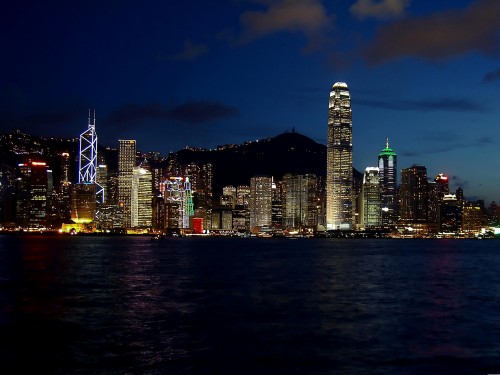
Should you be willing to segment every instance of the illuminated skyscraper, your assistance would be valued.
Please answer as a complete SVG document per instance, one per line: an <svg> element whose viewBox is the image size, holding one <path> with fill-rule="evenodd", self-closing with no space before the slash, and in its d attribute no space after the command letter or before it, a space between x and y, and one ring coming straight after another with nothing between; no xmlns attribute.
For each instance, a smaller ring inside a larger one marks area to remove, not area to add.
<svg viewBox="0 0 500 375"><path fill-rule="evenodd" d="M133 171L131 203L131 223L132 227L149 228L152 226L152 208L153 192L152 175L150 171L140 167L135 167Z"/></svg>
<svg viewBox="0 0 500 375"><path fill-rule="evenodd" d="M449 194L449 186L448 181L449 183L448 177L442 173L441 173L436 176L434 180L437 184L438 198L439 203L441 203L442 202L445 195Z"/></svg>
<svg viewBox="0 0 500 375"><path fill-rule="evenodd" d="M108 170L107 165L103 164L99 164L97 167L96 174L96 181L102 191L101 195L102 199L102 203L107 202L107 188Z"/></svg>
<svg viewBox="0 0 500 375"><path fill-rule="evenodd" d="M442 233L457 233L461 230L462 224L462 209L457 200L455 194L444 194L440 203L438 213L438 231Z"/></svg>
<svg viewBox="0 0 500 375"><path fill-rule="evenodd" d="M389 146L389 140L387 139L385 148L380 151L378 158L378 165L380 172L381 197L382 221L382 225L386 226L396 224L397 218L397 155Z"/></svg>
<svg viewBox="0 0 500 375"><path fill-rule="evenodd" d="M189 228L189 220L194 214L193 201L190 177L186 176L187 177L171 177L165 181L166 184L164 193L166 205L166 227L171 229L176 228L184 229Z"/></svg>
<svg viewBox="0 0 500 375"><path fill-rule="evenodd" d="M119 150L118 173L118 197L119 205L123 207L124 217L124 227L127 228L131 227L131 202L132 186L133 170L136 165L136 140L119 140Z"/></svg>
<svg viewBox="0 0 500 375"><path fill-rule="evenodd" d="M427 171L424 166L412 165L412 166L401 171L400 204L400 216L403 221L407 223L420 223L428 221L428 190Z"/></svg>
<svg viewBox="0 0 500 375"><path fill-rule="evenodd" d="M244 208L248 208L250 196L250 187L246 185L241 185L237 187L237 205L243 206Z"/></svg>
<svg viewBox="0 0 500 375"><path fill-rule="evenodd" d="M250 214L250 229L253 231L256 227L260 228L265 227L270 227L272 222L271 220L272 204L272 177L262 176L256 176L251 178L250 183L250 202L249 206Z"/></svg>
<svg viewBox="0 0 500 375"><path fill-rule="evenodd" d="M380 192L381 188L380 179L380 170L376 167L366 167L362 187L361 221L360 222L364 228L375 228L381 226L381 196Z"/></svg>
<svg viewBox="0 0 500 375"><path fill-rule="evenodd" d="M88 126L87 130L80 135L79 154L79 167L78 184L96 184L96 194L100 203L103 203L104 199L104 191L102 187L97 184L97 135L95 129L95 110L94 110L92 122L91 119L91 112L89 109Z"/></svg>
<svg viewBox="0 0 500 375"><path fill-rule="evenodd" d="M352 159L352 115L349 90L346 83L338 82L333 85L330 95L329 102L328 125L327 166L326 189L326 219L327 229L339 229L348 230L352 228L353 220L353 203L352 188L353 182Z"/></svg>
<svg viewBox="0 0 500 375"><path fill-rule="evenodd" d="M317 225L316 188L317 180L315 174L296 175L298 174L287 174L283 177L285 188L284 199L283 222L284 227L297 229L307 227L313 227Z"/></svg>

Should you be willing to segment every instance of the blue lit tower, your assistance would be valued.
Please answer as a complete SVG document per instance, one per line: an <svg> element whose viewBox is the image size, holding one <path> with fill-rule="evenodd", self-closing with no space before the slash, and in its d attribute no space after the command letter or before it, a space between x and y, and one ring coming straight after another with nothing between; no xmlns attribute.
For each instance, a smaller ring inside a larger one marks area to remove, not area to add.
<svg viewBox="0 0 500 375"><path fill-rule="evenodd" d="M353 222L353 181L352 158L352 116L350 96L349 90L347 84L342 82L338 82L333 85L329 99L328 126L327 163L326 190L326 222L328 230L335 229L348 230L352 228Z"/></svg>
<svg viewBox="0 0 500 375"><path fill-rule="evenodd" d="M396 224L398 214L397 211L397 155L389 146L389 141L387 138L386 143L386 147L382 149L378 156L378 167L380 171L381 203L382 225L387 226Z"/></svg>
<svg viewBox="0 0 500 375"><path fill-rule="evenodd" d="M97 135L95 129L95 110L94 110L92 122L91 119L91 112L89 108L88 129L80 135L79 169L78 182L80 184L96 184L96 194L98 198L98 201L103 202L104 189L97 183Z"/></svg>

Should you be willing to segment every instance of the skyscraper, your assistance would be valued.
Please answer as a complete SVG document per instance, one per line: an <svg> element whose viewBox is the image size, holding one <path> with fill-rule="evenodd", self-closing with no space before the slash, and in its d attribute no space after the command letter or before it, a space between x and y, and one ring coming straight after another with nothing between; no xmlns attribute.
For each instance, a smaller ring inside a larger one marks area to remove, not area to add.
<svg viewBox="0 0 500 375"><path fill-rule="evenodd" d="M133 170L132 189L131 194L131 226L138 228L150 228L152 225L152 208L153 192L152 175L150 171L140 167L134 167Z"/></svg>
<svg viewBox="0 0 500 375"><path fill-rule="evenodd" d="M361 218L360 223L364 228L375 228L381 226L381 196L380 192L381 188L380 179L380 170L376 167L367 167L365 171L362 188Z"/></svg>
<svg viewBox="0 0 500 375"><path fill-rule="evenodd" d="M95 129L95 110L94 110L92 122L91 119L91 112L89 109L88 126L87 130L80 135L79 154L79 167L78 184L96 184L96 195L100 203L103 203L103 197L104 191L102 187L97 184L97 135Z"/></svg>
<svg viewBox="0 0 500 375"><path fill-rule="evenodd" d="M136 140L119 140L119 149L118 172L118 197L119 205L123 207L124 213L124 221L123 226L126 228L131 227L131 200L132 186L133 170L136 165Z"/></svg>
<svg viewBox="0 0 500 375"><path fill-rule="evenodd" d="M381 197L382 221L382 225L387 226L396 224L397 218L397 155L389 146L389 140L387 139L385 148L380 151L378 158L378 165L380 172Z"/></svg>
<svg viewBox="0 0 500 375"><path fill-rule="evenodd" d="M428 218L428 190L427 171L424 166L412 165L412 166L401 171L400 204L400 215L403 222L410 223L418 223L427 222Z"/></svg>
<svg viewBox="0 0 500 375"><path fill-rule="evenodd" d="M316 187L317 180L316 175L312 174L299 175L289 173L284 176L285 194L283 216L283 225L288 228L293 229L297 229L307 227L313 227L317 226Z"/></svg>
<svg viewBox="0 0 500 375"><path fill-rule="evenodd" d="M353 205L352 188L353 182L352 159L352 115L349 90L346 83L336 82L330 91L328 121L327 169L326 186L326 219L327 229L341 229L348 230L352 228L353 220Z"/></svg>
<svg viewBox="0 0 500 375"><path fill-rule="evenodd" d="M251 178L250 183L250 203L249 207L250 211L250 230L254 231L255 228L270 227L272 222L271 218L272 208L272 178L265 176L256 176Z"/></svg>

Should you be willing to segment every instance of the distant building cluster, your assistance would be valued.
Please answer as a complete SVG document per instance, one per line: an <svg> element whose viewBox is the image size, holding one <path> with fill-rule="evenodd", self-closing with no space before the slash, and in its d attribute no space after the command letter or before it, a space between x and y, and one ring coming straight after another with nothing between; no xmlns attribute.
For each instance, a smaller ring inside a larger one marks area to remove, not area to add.
<svg viewBox="0 0 500 375"><path fill-rule="evenodd" d="M11 149L17 155L24 155L24 162L14 166L2 162L0 173L1 215L3 230L32 231L58 230L67 233L122 233L135 234L154 233L176 235L207 235L306 236L318 235L331 236L379 235L398 237L472 237L484 234L499 224L499 210L494 201L486 208L483 201L467 201L460 187L454 191L450 189L448 177L443 173L429 179L425 166L413 165L398 171L397 154L389 145L389 139L378 155L378 165L366 167L360 177L353 169L352 117L350 93L347 84L338 82L333 85L329 100L326 175L290 173L281 176L255 175L244 185L224 185L221 195L215 196L213 165L208 163L178 161L176 157L169 158L167 165L158 163L159 154L138 152L136 140L118 140L117 165L111 167L105 157L98 153L95 113L89 111L88 128L62 152L52 149L49 142L36 153L23 148L22 133L15 134L19 139ZM75 180L71 168L76 158L78 167ZM58 169L52 170L46 160L53 160ZM70 153L74 142L78 143L78 152ZM219 148L237 148L235 144ZM8 136L1 141L9 142Z"/></svg>

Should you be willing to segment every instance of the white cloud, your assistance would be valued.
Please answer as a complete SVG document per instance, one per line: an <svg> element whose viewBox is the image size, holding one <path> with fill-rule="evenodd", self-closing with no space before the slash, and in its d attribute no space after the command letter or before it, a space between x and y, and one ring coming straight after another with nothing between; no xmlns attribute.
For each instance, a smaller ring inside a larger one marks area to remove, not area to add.
<svg viewBox="0 0 500 375"><path fill-rule="evenodd" d="M268 9L244 12L240 17L240 19L243 30L240 41L247 42L274 33L282 31L295 32L300 32L306 34L310 40L314 39L321 35L324 30L330 28L331 24L330 18L327 14L326 10L320 0L280 0L278 1L266 2Z"/></svg>

